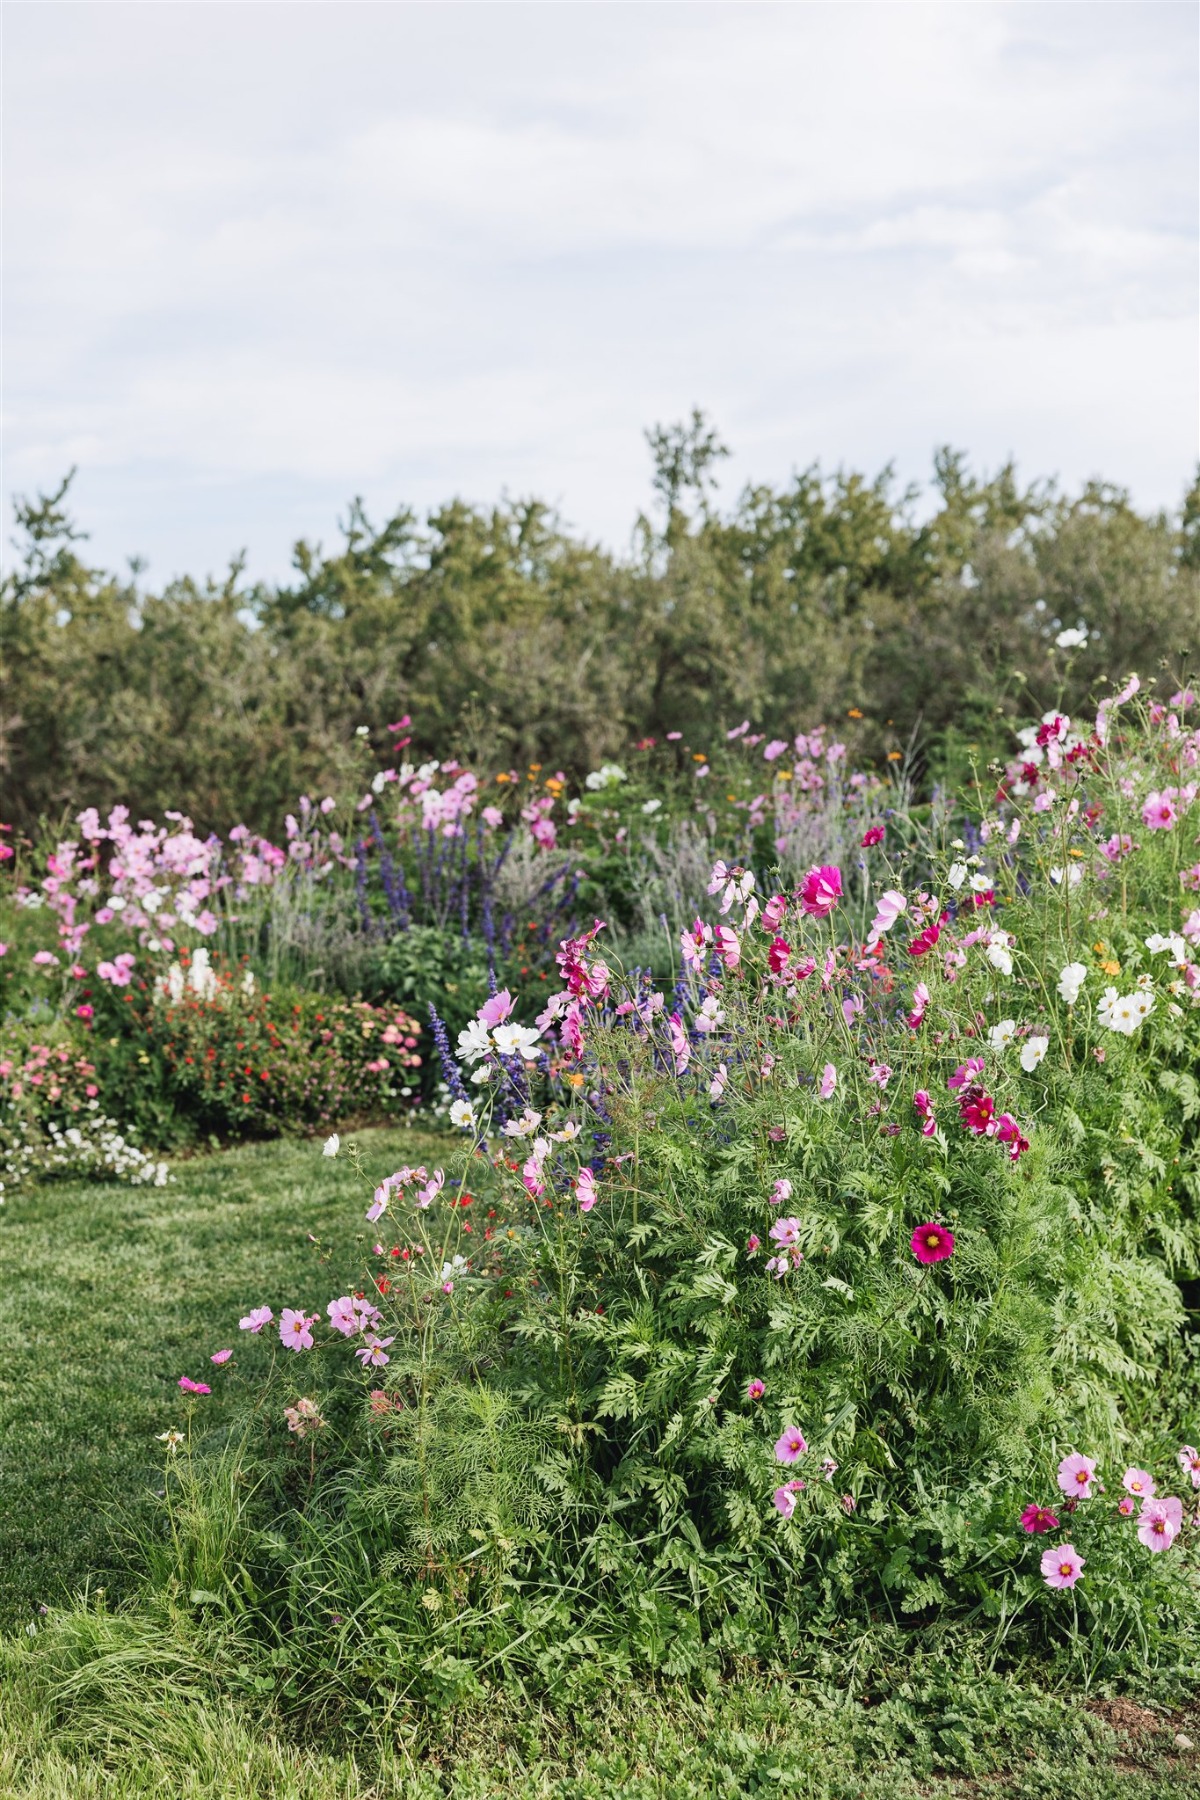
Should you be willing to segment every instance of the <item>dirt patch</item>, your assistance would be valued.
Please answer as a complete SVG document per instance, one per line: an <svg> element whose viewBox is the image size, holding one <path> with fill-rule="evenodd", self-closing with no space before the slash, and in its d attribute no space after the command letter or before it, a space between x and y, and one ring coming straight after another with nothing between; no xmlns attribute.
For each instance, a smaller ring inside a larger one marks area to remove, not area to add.
<svg viewBox="0 0 1200 1800"><path fill-rule="evenodd" d="M1125 1697L1093 1700L1086 1703L1086 1710L1102 1719L1116 1732L1134 1741L1157 1735L1168 1729L1168 1721L1161 1715Z"/></svg>

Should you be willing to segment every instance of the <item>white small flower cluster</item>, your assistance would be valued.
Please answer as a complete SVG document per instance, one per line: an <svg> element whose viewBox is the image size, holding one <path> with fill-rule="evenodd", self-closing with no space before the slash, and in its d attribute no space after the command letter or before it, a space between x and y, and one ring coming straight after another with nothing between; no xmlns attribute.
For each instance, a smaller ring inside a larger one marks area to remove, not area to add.
<svg viewBox="0 0 1200 1800"><path fill-rule="evenodd" d="M1020 1055L1021 1068L1028 1073L1034 1072L1044 1059L1049 1047L1049 1036L1035 1033L1029 1035L1022 1044ZM1015 1019L1006 1018L991 1028L988 1033L988 1041L993 1051L1000 1052L1017 1039L1018 1029Z"/></svg>
<svg viewBox="0 0 1200 1800"><path fill-rule="evenodd" d="M1097 1015L1100 1023L1109 1029L1126 1036L1132 1036L1154 1009L1155 1001L1148 977L1142 977L1134 991L1122 996L1114 986L1106 987L1097 1007Z"/></svg>
<svg viewBox="0 0 1200 1800"><path fill-rule="evenodd" d="M172 1178L166 1161L158 1161L125 1138L117 1122L96 1111L85 1115L80 1124L63 1128L51 1120L45 1127L45 1137L31 1131L26 1119L11 1115L0 1129L0 1200L7 1189L28 1180L63 1178L115 1179L131 1185L165 1186Z"/></svg>
<svg viewBox="0 0 1200 1800"><path fill-rule="evenodd" d="M614 763L605 763L597 770L589 772L585 778L585 786L591 791L599 791L619 784L625 781L626 773L622 767Z"/></svg>

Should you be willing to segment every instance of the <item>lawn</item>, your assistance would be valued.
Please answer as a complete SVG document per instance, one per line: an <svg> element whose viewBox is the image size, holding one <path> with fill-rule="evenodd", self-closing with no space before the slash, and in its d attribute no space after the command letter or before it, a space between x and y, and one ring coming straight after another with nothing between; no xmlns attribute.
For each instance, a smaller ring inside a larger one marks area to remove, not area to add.
<svg viewBox="0 0 1200 1800"><path fill-rule="evenodd" d="M24 1800L77 1796L309 1800L382 1800L389 1795L654 1796L801 1794L821 1800L967 1794L1145 1800L1200 1793L1196 1758L1175 1734L1200 1742L1200 1717L1172 1710L1167 1690L1148 1686L1141 1705L1056 1690L1051 1670L989 1671L984 1643L963 1632L861 1640L845 1662L837 1645L814 1646L812 1673L803 1683L765 1682L753 1670L700 1697L668 1684L599 1697L591 1714L560 1720L509 1694L438 1724L400 1721L384 1753L297 1745L210 1697L174 1707L147 1683L140 1713L126 1665L114 1652L114 1678L132 1686L124 1737L78 1705L67 1715L55 1702L54 1671L30 1655L23 1633L42 1607L103 1588L108 1609L131 1594L137 1576L123 1532L157 1485L157 1433L180 1420L179 1374L204 1378L212 1350L234 1344L241 1359L270 1354L268 1345L237 1340L237 1316L262 1297L312 1303L326 1290L316 1266L325 1246L350 1243L356 1228L342 1169L324 1160L316 1142L262 1144L181 1163L166 1190L80 1184L45 1186L18 1193L0 1213L0 1562L4 1627L12 1632L0 1668L0 1793ZM413 1132L363 1133L369 1164L436 1159L437 1140ZM201 1416L216 1436L226 1419L219 1375Z"/></svg>
<svg viewBox="0 0 1200 1800"><path fill-rule="evenodd" d="M238 1343L237 1318L261 1296L293 1294L312 1303L321 1292L311 1234L328 1246L353 1241L345 1172L321 1156L319 1142L279 1141L181 1162L166 1189L73 1183L19 1189L0 1212L0 1624L7 1628L24 1624L39 1604L58 1602L81 1589L102 1587L115 1600L130 1578L121 1547L122 1525L156 1485L162 1457L155 1434L181 1421L180 1374L203 1380L211 1351L236 1344L240 1356L267 1355L266 1345ZM436 1141L412 1132L362 1133L373 1163L435 1157ZM213 1430L222 1426L221 1383L216 1375L203 1417Z"/></svg>

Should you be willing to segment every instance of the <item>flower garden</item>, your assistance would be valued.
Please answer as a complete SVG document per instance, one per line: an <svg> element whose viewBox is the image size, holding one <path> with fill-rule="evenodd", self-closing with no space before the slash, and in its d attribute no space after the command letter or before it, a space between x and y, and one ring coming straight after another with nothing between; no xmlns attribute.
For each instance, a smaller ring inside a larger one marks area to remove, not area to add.
<svg viewBox="0 0 1200 1800"><path fill-rule="evenodd" d="M768 1793L915 1795L985 1776L1003 1793L1181 1793L1194 1780L1200 1614L1200 702L1182 681L1127 679L1079 718L1051 709L1016 732L1008 761L924 793L899 755L860 770L852 743L825 727L770 739L743 723L695 744L669 731L584 774L415 758L409 718L360 737L354 786L300 799L273 838L88 808L52 834L3 833L0 1232L12 1279L36 1291L6 1401L25 1457L35 1430L12 1396L58 1348L68 1314L89 1349L51 1407L73 1405L88 1452L122 1497L103 1529L49 1516L34 1483L10 1482L6 1729L25 1746L0 1765L13 1794ZM1113 1733L1123 1705L1140 1718L1135 1748Z"/></svg>

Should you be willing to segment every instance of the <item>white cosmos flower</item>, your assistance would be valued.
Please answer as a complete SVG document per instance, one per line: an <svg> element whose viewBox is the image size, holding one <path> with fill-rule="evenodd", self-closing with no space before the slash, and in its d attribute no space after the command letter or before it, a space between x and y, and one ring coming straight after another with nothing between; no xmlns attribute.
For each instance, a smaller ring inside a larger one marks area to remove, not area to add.
<svg viewBox="0 0 1200 1800"><path fill-rule="evenodd" d="M1061 631L1057 634L1054 641L1056 646L1061 649L1072 649L1080 647L1087 642L1088 634L1087 630L1083 628L1069 628Z"/></svg>
<svg viewBox="0 0 1200 1800"><path fill-rule="evenodd" d="M653 814L660 810L663 803L660 798L655 797L645 801L642 805L641 809L644 814L648 816Z"/></svg>
<svg viewBox="0 0 1200 1800"><path fill-rule="evenodd" d="M1016 1023L1014 1019L1009 1018L1000 1021L988 1031L988 1040L992 1049L998 1052L1002 1050L1012 1041L1016 1034Z"/></svg>
<svg viewBox="0 0 1200 1800"><path fill-rule="evenodd" d="M491 1068L486 1062L482 1062L472 1071L470 1079L474 1084L481 1084L490 1080Z"/></svg>
<svg viewBox="0 0 1200 1800"><path fill-rule="evenodd" d="M472 1019L464 1030L460 1031L457 1042L459 1057L470 1066L476 1063L491 1050L492 1046L487 1027L479 1019Z"/></svg>
<svg viewBox="0 0 1200 1800"><path fill-rule="evenodd" d="M1040 1065L1049 1048L1049 1037L1042 1035L1034 1035L1027 1039L1021 1050L1020 1061L1022 1069L1028 1072L1033 1072Z"/></svg>
<svg viewBox="0 0 1200 1800"><path fill-rule="evenodd" d="M1083 872L1082 868L1077 862L1063 867L1052 867L1049 872L1051 880L1057 885L1061 885L1065 881L1068 886L1077 886L1081 880Z"/></svg>
<svg viewBox="0 0 1200 1800"><path fill-rule="evenodd" d="M993 878L987 874L977 873L971 876L970 883L972 890L976 892L986 892L993 884Z"/></svg>
<svg viewBox="0 0 1200 1800"><path fill-rule="evenodd" d="M559 1130L549 1133L552 1140L559 1142L571 1142L580 1135L580 1126L574 1120L569 1120Z"/></svg>
<svg viewBox="0 0 1200 1800"><path fill-rule="evenodd" d="M1088 972L1086 965L1078 962L1071 962L1061 970L1057 990L1061 998L1071 1007L1075 1004L1086 980Z"/></svg>
<svg viewBox="0 0 1200 1800"><path fill-rule="evenodd" d="M457 1127L466 1130L473 1130L475 1126L475 1117L472 1107L468 1101L461 1099L453 1102L450 1108L449 1115L451 1123Z"/></svg>
<svg viewBox="0 0 1200 1800"><path fill-rule="evenodd" d="M988 960L997 971L1006 976L1012 975L1013 963L1011 954L1005 945L1000 943L990 943L986 948L985 954Z"/></svg>
<svg viewBox="0 0 1200 1800"><path fill-rule="evenodd" d="M947 881L950 887L956 891L961 888L967 877L968 871L966 863L957 861L951 864L947 874Z"/></svg>
<svg viewBox="0 0 1200 1800"><path fill-rule="evenodd" d="M340 1147L340 1136L335 1132L325 1140L323 1146L323 1156L332 1158L338 1155Z"/></svg>
<svg viewBox="0 0 1200 1800"><path fill-rule="evenodd" d="M519 1055L527 1061L535 1060L539 1052L540 1035L536 1028L522 1026L512 1022L506 1022L495 1027L492 1036L497 1050L504 1055Z"/></svg>
<svg viewBox="0 0 1200 1800"><path fill-rule="evenodd" d="M1185 939L1178 933L1163 934L1155 933L1144 940L1146 947L1153 953L1169 953L1172 963L1183 965L1188 961L1188 949Z"/></svg>

